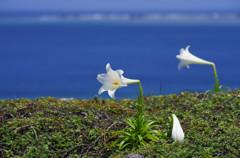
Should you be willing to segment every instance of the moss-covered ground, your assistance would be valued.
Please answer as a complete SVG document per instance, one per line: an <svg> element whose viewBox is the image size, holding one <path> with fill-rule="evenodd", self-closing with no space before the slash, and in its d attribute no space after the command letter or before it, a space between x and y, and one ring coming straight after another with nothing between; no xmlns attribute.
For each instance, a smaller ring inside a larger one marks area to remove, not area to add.
<svg viewBox="0 0 240 158"><path fill-rule="evenodd" d="M130 99L111 100L95 98L91 100L77 100L79 99L63 100L49 97L47 98L38 98L34 100L24 99L4 100L0 100L0 157L85 157L104 157L119 158L131 153L137 153L146 157L240 157L240 90L221 92L212 94L198 93L185 93L160 96L143 97L145 118L158 121L160 126L158 130L166 134L169 129L169 118L174 113L179 119L185 134L184 142L180 143L176 143L170 138L162 140L158 142L150 142L149 145L138 148L130 148L119 151L117 146L110 147L110 144L118 137L113 134L115 130L124 129L127 125L123 122L126 118L134 116L138 101Z"/></svg>

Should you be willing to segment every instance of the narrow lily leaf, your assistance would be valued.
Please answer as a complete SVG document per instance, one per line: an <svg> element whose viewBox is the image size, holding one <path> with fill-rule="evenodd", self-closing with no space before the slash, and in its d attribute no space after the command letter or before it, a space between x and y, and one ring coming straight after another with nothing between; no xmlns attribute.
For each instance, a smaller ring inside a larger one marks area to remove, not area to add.
<svg viewBox="0 0 240 158"><path fill-rule="evenodd" d="M135 130L132 128L126 128L126 130L129 130L127 131L131 132Z"/></svg>
<svg viewBox="0 0 240 158"><path fill-rule="evenodd" d="M126 146L130 145L130 143L126 143L125 145L121 146L121 148L119 146L119 149L124 149Z"/></svg>
<svg viewBox="0 0 240 158"><path fill-rule="evenodd" d="M145 126L144 124L144 129L142 130L146 131L154 127L160 126L158 125L151 125L157 122L155 121L150 121L152 122L148 122Z"/></svg>
<svg viewBox="0 0 240 158"><path fill-rule="evenodd" d="M148 143L147 142L143 141L142 140L140 144L144 145L145 147Z"/></svg>
<svg viewBox="0 0 240 158"><path fill-rule="evenodd" d="M147 132L150 133L154 133L160 136L164 136L163 135L160 131L156 130L151 130Z"/></svg>
<svg viewBox="0 0 240 158"><path fill-rule="evenodd" d="M173 123L173 118L171 117L169 117L170 122L169 131L167 135L167 137L171 138L172 137L172 133Z"/></svg>
<svg viewBox="0 0 240 158"><path fill-rule="evenodd" d="M126 123L134 129L135 129L136 126L135 126L134 122L133 122L129 119L125 121Z"/></svg>
<svg viewBox="0 0 240 158"><path fill-rule="evenodd" d="M149 134L145 136L147 137L145 138L147 138L154 141L159 141L160 140L159 137L158 137L154 135Z"/></svg>
<svg viewBox="0 0 240 158"><path fill-rule="evenodd" d="M115 132L116 134L121 135L126 135L128 136L132 135L128 132L123 130L118 130L120 131Z"/></svg>
<svg viewBox="0 0 240 158"><path fill-rule="evenodd" d="M125 141L126 143L129 138L128 137L124 137L126 138L120 143L119 148L119 149L123 149L122 148L125 143Z"/></svg>

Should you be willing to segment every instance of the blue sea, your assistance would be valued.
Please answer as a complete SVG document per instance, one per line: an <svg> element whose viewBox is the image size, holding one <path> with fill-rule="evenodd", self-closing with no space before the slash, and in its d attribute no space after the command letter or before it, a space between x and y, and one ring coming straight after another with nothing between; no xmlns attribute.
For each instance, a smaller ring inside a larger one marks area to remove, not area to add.
<svg viewBox="0 0 240 158"><path fill-rule="evenodd" d="M188 21L183 22L179 21L169 22L165 21L161 22L155 21L131 21L81 20L76 21L31 22L4 22L0 23L0 99L10 99L26 97L31 99L39 97L76 98L85 99L90 99L96 96L101 85L96 78L98 74L106 72L105 67L107 63L110 63L113 70L120 69L124 70L124 76L128 78L137 79L141 80L145 96L152 92L153 95L179 93L186 91L195 92L193 91L204 92L214 87L214 76L212 67L205 65L190 65L190 69L184 68L178 71L177 66L179 62L176 58L180 49L190 45L190 52L195 55L203 59L214 62L216 66L220 84L233 89L240 88L240 22L214 22ZM138 85L128 85L130 86L118 89L115 94L115 98L138 98ZM105 98L109 98L106 92L98 97Z"/></svg>

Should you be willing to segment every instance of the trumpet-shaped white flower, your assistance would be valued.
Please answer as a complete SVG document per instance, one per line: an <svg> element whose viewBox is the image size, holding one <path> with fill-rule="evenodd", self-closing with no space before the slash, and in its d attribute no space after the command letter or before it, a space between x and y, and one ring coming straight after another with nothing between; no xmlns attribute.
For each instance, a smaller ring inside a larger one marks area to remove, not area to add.
<svg viewBox="0 0 240 158"><path fill-rule="evenodd" d="M137 83L140 81L138 80L129 79L124 77L123 76L124 71L119 69L115 71L111 69L109 62L106 66L106 72L108 73L98 74L97 79L99 82L103 84L103 85L99 90L98 92L99 96L102 92L107 91L110 97L114 98L115 91L119 88L124 87L126 87L128 84Z"/></svg>
<svg viewBox="0 0 240 158"><path fill-rule="evenodd" d="M180 55L177 55L176 58L180 60L180 62L178 66L179 71L182 67L187 66L185 67L189 68L189 65L192 64L197 64L212 65L213 63L199 58L195 56L189 52L189 47L191 46L187 46L185 49L181 48L180 51Z"/></svg>
<svg viewBox="0 0 240 158"><path fill-rule="evenodd" d="M172 136L172 138L176 141L181 141L179 142L183 141L184 137L184 133L181 127L180 123L178 119L175 115L176 114L172 114L173 120Z"/></svg>

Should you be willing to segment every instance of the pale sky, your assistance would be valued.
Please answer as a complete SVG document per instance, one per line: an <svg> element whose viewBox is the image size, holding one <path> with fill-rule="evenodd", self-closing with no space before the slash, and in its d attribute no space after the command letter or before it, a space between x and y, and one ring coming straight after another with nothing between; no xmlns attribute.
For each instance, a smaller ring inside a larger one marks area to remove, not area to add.
<svg viewBox="0 0 240 158"><path fill-rule="evenodd" d="M240 11L240 0L0 0L0 11L152 11L165 11L172 10L187 11L202 10L207 11L216 10L221 11L227 10Z"/></svg>

